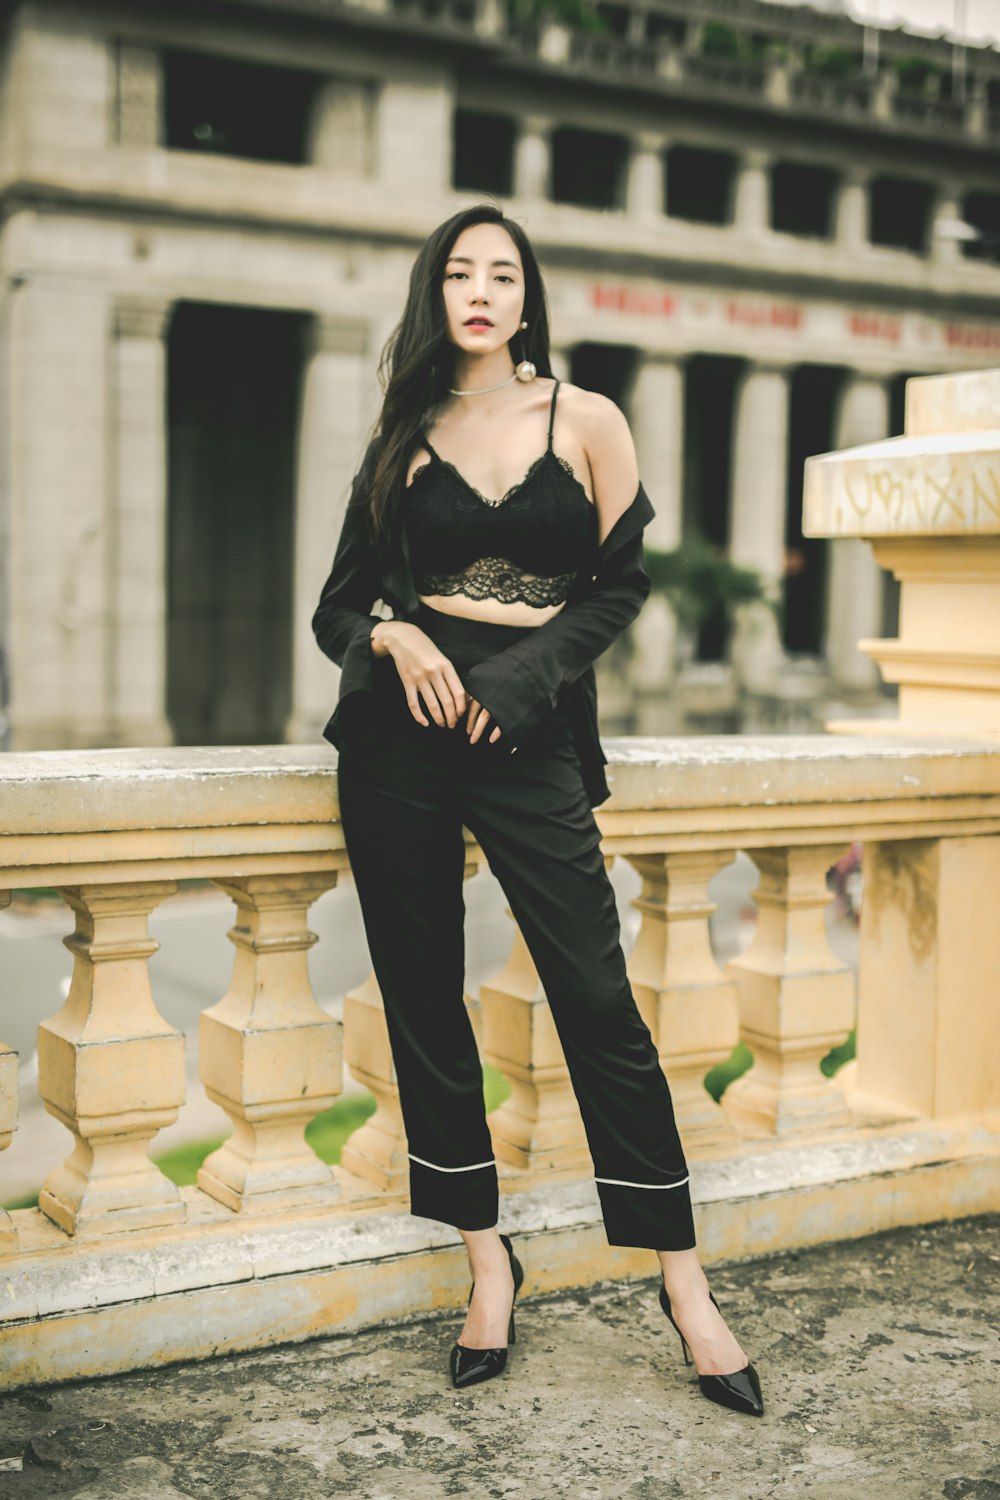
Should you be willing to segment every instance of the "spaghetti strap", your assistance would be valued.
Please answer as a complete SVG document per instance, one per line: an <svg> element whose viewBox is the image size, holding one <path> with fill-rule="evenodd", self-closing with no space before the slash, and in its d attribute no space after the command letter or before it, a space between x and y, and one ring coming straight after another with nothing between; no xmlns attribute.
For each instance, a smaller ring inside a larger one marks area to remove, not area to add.
<svg viewBox="0 0 1000 1500"><path fill-rule="evenodd" d="M420 428L418 435L422 444L439 463L442 461L430 443L424 430Z"/></svg>
<svg viewBox="0 0 1000 1500"><path fill-rule="evenodd" d="M553 440L553 431L556 401L556 397L560 381L556 378L553 390L550 411L550 419L548 431L548 448L551 449Z"/></svg>

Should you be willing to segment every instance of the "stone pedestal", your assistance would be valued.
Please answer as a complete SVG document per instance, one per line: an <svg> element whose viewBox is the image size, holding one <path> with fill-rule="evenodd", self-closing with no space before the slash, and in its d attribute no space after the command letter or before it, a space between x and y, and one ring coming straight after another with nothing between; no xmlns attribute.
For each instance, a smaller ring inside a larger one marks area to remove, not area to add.
<svg viewBox="0 0 1000 1500"><path fill-rule="evenodd" d="M899 732L937 735L1000 734L1000 382L1000 370L950 376L916 378L908 382L904 436L808 459L805 472L804 533L813 536L862 538L871 543L876 560L901 580L900 635L896 640L861 639L859 648L877 663L885 680L899 684ZM836 732L869 732L870 721L835 721L826 727ZM894 724L884 720L879 727L890 732Z"/></svg>

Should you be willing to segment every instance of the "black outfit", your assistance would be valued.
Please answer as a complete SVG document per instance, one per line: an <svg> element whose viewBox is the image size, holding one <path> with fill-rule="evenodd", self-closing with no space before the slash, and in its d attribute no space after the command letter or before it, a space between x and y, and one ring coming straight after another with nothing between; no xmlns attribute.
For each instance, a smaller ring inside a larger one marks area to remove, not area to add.
<svg viewBox="0 0 1000 1500"><path fill-rule="evenodd" d="M341 817L374 967L382 992L408 1141L412 1212L468 1230L492 1227L497 1221L497 1177L483 1103L481 1067L464 1003L464 826L472 832L499 881L529 949L558 1030L588 1138L610 1244L670 1250L695 1244L687 1170L666 1081L627 978L616 905L591 808L604 778L586 732L590 699L573 691L599 653L637 612L650 585L641 558L641 491L600 548L596 546L597 514L568 464L552 451L556 382L546 451L498 502L480 496L434 449L401 498L397 536L420 584L433 577L443 592L532 596L529 602L566 602L562 611L540 626L516 626L451 615L416 600L399 615L422 627L452 662L463 684L492 716L475 745L462 727L417 724L392 657L373 657L369 637L378 616L365 614L391 581L370 556L358 515L345 527L312 624L321 647L343 667L338 709L324 733L340 748L338 779ZM590 754L588 786L581 749ZM502 735L489 743L495 720Z"/></svg>

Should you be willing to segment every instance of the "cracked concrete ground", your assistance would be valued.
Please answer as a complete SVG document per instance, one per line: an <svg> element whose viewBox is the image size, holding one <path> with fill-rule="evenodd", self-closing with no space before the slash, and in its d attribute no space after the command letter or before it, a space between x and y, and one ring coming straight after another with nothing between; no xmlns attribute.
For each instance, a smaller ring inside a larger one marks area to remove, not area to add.
<svg viewBox="0 0 1000 1500"><path fill-rule="evenodd" d="M729 1413L702 1398L649 1282L602 1284L588 1291L526 1300L506 1375L460 1394L447 1381L447 1353L461 1322L454 1315L295 1345L0 1397L0 1500L182 1500L318 1500L333 1495L365 1500L428 1500L446 1496L650 1500L710 1495L728 1500L867 1500L881 1491L887 1500L1000 1500L1000 1215L904 1230L710 1270L715 1295L761 1374L767 1408L762 1420Z"/></svg>

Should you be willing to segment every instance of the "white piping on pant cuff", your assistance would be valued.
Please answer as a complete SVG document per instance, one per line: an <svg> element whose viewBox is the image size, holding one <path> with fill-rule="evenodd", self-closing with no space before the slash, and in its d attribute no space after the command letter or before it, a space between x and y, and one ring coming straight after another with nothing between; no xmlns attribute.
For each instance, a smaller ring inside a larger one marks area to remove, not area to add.
<svg viewBox="0 0 1000 1500"><path fill-rule="evenodd" d="M671 1189L683 1185L689 1181L689 1177L687 1176L678 1182L669 1184L642 1184L614 1179L609 1179L597 1176L594 1181L611 1185L625 1186L635 1188L658 1189Z"/></svg>
<svg viewBox="0 0 1000 1500"><path fill-rule="evenodd" d="M437 1171L450 1173L477 1170L482 1168L495 1166L495 1158L485 1162L466 1167L446 1167L435 1165L408 1152L409 1159Z"/></svg>

